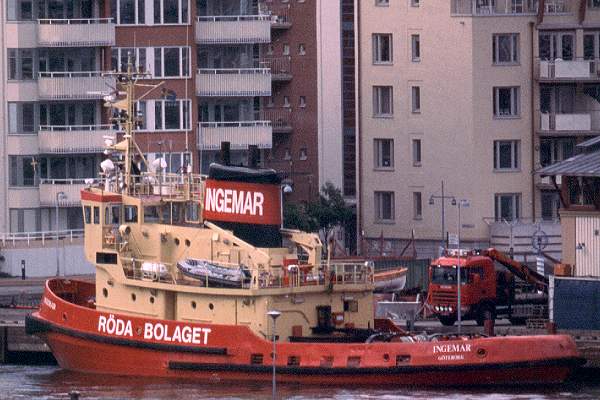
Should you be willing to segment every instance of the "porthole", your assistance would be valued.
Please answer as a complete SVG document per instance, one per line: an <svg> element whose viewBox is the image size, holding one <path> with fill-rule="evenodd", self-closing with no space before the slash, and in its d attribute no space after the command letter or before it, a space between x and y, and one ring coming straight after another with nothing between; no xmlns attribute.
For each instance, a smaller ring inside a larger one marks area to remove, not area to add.
<svg viewBox="0 0 600 400"><path fill-rule="evenodd" d="M188 247L192 246L191 245L191 243L189 239L186 239L185 241L185 245Z"/></svg>
<svg viewBox="0 0 600 400"><path fill-rule="evenodd" d="M174 241L175 245L179 246L180 244L180 240L177 238L175 238Z"/></svg>
<svg viewBox="0 0 600 400"><path fill-rule="evenodd" d="M209 303L209 306L208 306L211 311L212 309L213 311L214 307L213 303Z"/></svg>
<svg viewBox="0 0 600 400"><path fill-rule="evenodd" d="M131 293L131 297L132 301L134 301L135 303L136 299L136 295L135 293Z"/></svg>
<svg viewBox="0 0 600 400"><path fill-rule="evenodd" d="M197 305L195 301L191 301L191 307L194 309L196 309Z"/></svg>
<svg viewBox="0 0 600 400"><path fill-rule="evenodd" d="M149 300L150 302L150 303L154 304L155 299L154 298L152 295Z"/></svg>
<svg viewBox="0 0 600 400"><path fill-rule="evenodd" d="M108 290L105 288L103 288L102 291L103 296L106 297L108 296Z"/></svg>

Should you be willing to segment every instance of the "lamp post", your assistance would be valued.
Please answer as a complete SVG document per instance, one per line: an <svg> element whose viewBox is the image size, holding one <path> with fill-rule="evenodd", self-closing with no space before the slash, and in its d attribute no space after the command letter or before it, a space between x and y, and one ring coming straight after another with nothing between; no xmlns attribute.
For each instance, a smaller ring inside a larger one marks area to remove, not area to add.
<svg viewBox="0 0 600 400"><path fill-rule="evenodd" d="M281 226L282 230L284 227L284 209L283 198L285 194L289 194L293 192L293 189L291 185L287 184L283 184L282 186L281 184L280 206L280 210Z"/></svg>
<svg viewBox="0 0 600 400"><path fill-rule="evenodd" d="M273 324L272 335L273 345L272 368L272 400L276 399L276 322L277 318L281 315L281 312L275 310L267 311L267 315L272 318Z"/></svg>
<svg viewBox="0 0 600 400"><path fill-rule="evenodd" d="M55 222L56 244L56 276L59 276L60 271L59 270L59 242L58 244L59 236L59 202L67 199L67 195L62 191L56 192L55 215Z"/></svg>
<svg viewBox="0 0 600 400"><path fill-rule="evenodd" d="M461 207L465 208L469 207L469 203L466 199L462 199L457 203L458 211L457 238L457 277L457 311L458 329L458 333L461 333L462 318L461 301L461 261L460 238L461 216Z"/></svg>
<svg viewBox="0 0 600 400"><path fill-rule="evenodd" d="M442 248L445 248L446 239L445 226L445 200L450 199L452 206L456 205L456 198L451 195L445 195L444 188L444 181L441 182L441 195L432 194L429 199L429 205L435 205L435 199L441 199L441 225L442 233L441 231L442 241Z"/></svg>

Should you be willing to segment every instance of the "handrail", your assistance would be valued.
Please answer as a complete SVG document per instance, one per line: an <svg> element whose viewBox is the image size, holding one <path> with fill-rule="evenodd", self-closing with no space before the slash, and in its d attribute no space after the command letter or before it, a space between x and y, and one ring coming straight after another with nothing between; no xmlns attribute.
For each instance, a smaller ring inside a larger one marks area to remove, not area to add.
<svg viewBox="0 0 600 400"><path fill-rule="evenodd" d="M114 126L110 124L101 124L99 125L40 125L39 128L40 131L89 131L110 130L114 130Z"/></svg>
<svg viewBox="0 0 600 400"><path fill-rule="evenodd" d="M40 71L37 75L41 78L55 78L57 77L62 78L67 77L71 78L86 77L102 77L105 72L101 71L64 71L48 72Z"/></svg>
<svg viewBox="0 0 600 400"><path fill-rule="evenodd" d="M66 185L64 184L73 185L84 185L86 184L86 180L93 179L92 183L96 183L99 179L100 178L72 178L74 179L65 178L57 179L41 178L40 181L40 185L44 184L59 185Z"/></svg>
<svg viewBox="0 0 600 400"><path fill-rule="evenodd" d="M230 127L244 127L263 126L267 126L265 127L271 126L271 121L265 120L258 120L254 121L230 121L200 122L198 123L199 127L209 128Z"/></svg>
<svg viewBox="0 0 600 400"><path fill-rule="evenodd" d="M38 19L38 23L44 25L61 25L82 24L89 24L87 25L96 24L108 24L113 22L113 18L74 18L70 19Z"/></svg>
<svg viewBox="0 0 600 400"><path fill-rule="evenodd" d="M270 74L270 68L198 68L197 70L199 74L209 74L213 75L224 74Z"/></svg>
<svg viewBox="0 0 600 400"><path fill-rule="evenodd" d="M211 16L197 16L197 22L225 22L248 21L269 21L271 18L271 16L267 14L260 14L256 15L239 15L231 16L227 15Z"/></svg>
<svg viewBox="0 0 600 400"><path fill-rule="evenodd" d="M41 241L43 246L47 240L64 239L68 238L71 242L76 238L82 238L84 235L84 229L72 229L70 230L47 231L4 233L0 233L0 241L4 247L7 242L12 244L13 246L19 243L25 242L29 245L31 241Z"/></svg>

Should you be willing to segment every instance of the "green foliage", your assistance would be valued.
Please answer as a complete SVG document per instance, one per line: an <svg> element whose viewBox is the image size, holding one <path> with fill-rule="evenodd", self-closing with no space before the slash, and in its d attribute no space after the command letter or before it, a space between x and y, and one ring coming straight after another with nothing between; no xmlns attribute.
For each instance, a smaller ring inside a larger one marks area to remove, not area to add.
<svg viewBox="0 0 600 400"><path fill-rule="evenodd" d="M286 205L284 212L285 227L297 229L309 232L319 232L326 240L336 226L345 226L352 218L352 211L345 203L340 189L336 188L331 182L327 182L321 188L318 200L298 205L292 204Z"/></svg>

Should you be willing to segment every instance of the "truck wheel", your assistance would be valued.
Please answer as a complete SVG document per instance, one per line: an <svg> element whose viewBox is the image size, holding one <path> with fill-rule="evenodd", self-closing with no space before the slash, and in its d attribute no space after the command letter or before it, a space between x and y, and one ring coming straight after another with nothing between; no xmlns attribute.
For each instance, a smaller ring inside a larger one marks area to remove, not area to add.
<svg viewBox="0 0 600 400"><path fill-rule="evenodd" d="M453 326L457 319L455 316L440 316L442 315L438 316L439 321L445 326Z"/></svg>
<svg viewBox="0 0 600 400"><path fill-rule="evenodd" d="M495 320L496 318L495 306L489 304L481 307L478 313L476 318L476 322L478 326L483 326L484 324L486 319Z"/></svg>

